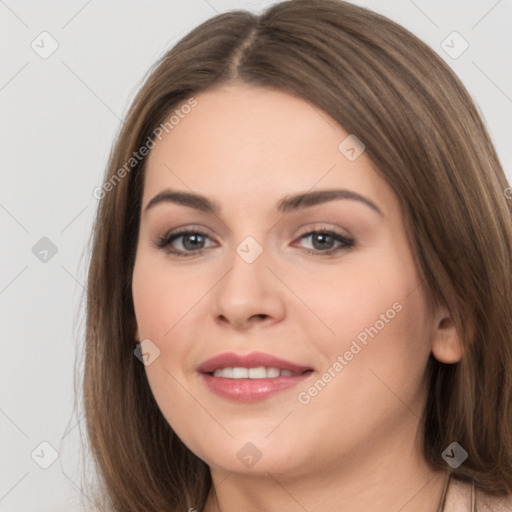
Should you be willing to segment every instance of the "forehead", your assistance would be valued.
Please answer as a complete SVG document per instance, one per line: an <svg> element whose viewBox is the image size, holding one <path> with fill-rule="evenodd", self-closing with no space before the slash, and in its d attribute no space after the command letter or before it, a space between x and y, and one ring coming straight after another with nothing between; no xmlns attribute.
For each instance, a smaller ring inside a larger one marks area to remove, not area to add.
<svg viewBox="0 0 512 512"><path fill-rule="evenodd" d="M277 198L286 194L302 192L316 188L346 188L374 197L392 200L389 187L376 173L364 152L352 162L343 152L349 134L327 114L308 102L280 90L244 85L236 85L203 92L195 96L195 107L185 109L156 144L149 154L146 170L144 193L144 205L164 188L192 191L218 198L220 202L231 202L236 198L245 200L245 205L265 201L275 203Z"/></svg>

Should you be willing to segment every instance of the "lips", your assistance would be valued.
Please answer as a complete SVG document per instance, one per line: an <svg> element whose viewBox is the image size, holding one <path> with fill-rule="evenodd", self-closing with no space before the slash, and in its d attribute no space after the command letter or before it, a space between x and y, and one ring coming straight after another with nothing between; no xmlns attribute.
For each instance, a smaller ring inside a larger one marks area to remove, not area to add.
<svg viewBox="0 0 512 512"><path fill-rule="evenodd" d="M216 370L226 368L260 368L258 367L274 368L300 374L313 368L304 366L285 360L276 357L268 354L258 352L254 352L246 355L241 355L233 353L224 353L207 360L198 367L199 373L212 373Z"/></svg>
<svg viewBox="0 0 512 512"><path fill-rule="evenodd" d="M255 352L247 355L242 355L231 353L225 353L214 357L204 362L198 367L198 371L207 387L210 391L226 399L241 402L253 402L267 398L291 388L308 379L315 372L312 368L266 354Z"/></svg>

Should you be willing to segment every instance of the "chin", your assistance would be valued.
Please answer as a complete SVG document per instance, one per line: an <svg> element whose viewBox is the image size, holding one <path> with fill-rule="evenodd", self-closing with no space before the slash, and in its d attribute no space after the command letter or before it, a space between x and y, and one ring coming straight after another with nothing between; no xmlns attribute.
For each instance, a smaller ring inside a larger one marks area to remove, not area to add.
<svg viewBox="0 0 512 512"><path fill-rule="evenodd" d="M297 441L296 436L288 436L289 443L283 444L282 439L276 437L273 441L263 435L259 438L253 435L242 438L238 437L222 443L212 440L212 444L197 450L192 451L211 467L222 470L242 474L258 475L275 474L285 474L289 475L302 472L308 461L306 454L302 460L297 450Z"/></svg>

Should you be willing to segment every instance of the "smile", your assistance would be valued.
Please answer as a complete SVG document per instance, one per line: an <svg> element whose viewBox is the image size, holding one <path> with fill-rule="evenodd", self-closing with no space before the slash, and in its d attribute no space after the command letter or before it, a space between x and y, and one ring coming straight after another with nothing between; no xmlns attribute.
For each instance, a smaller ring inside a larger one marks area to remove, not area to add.
<svg viewBox="0 0 512 512"><path fill-rule="evenodd" d="M213 373L213 377L220 377L232 379L261 379L283 377L294 377L299 375L302 373L295 372L285 369L281 369L273 367L265 368L267 367L255 367L251 368L235 367L217 368Z"/></svg>
<svg viewBox="0 0 512 512"><path fill-rule="evenodd" d="M259 352L255 352L248 354L223 353L204 361L197 369L208 390L215 394L231 401L246 402L253 402L265 399L296 386L311 376L315 372L312 368L301 364L279 358L273 355Z"/></svg>

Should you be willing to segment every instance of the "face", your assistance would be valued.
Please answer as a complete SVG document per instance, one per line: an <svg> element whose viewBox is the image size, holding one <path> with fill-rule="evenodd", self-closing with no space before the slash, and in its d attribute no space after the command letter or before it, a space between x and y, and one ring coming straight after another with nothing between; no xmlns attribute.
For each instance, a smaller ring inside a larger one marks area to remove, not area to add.
<svg viewBox="0 0 512 512"><path fill-rule="evenodd" d="M154 397L167 421L185 444L211 467L232 472L298 475L369 457L381 446L414 437L425 394L424 370L431 350L432 328L427 318L425 296L405 233L404 221L394 192L373 168L367 156L342 127L321 110L284 92L238 84L196 95L197 105L156 144L147 159L139 237L132 285L137 327L134 338L145 343L153 359L145 368ZM174 200L169 191L203 196L218 209L211 211L201 203ZM312 196L283 204L295 195L344 190L342 194Z"/></svg>

